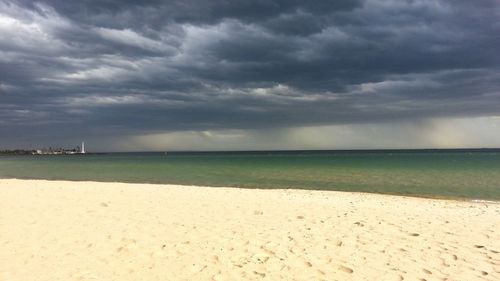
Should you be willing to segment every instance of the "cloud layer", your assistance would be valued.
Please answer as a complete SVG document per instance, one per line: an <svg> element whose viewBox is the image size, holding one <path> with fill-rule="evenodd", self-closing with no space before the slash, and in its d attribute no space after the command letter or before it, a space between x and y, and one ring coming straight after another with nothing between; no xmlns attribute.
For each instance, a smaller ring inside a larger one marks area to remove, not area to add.
<svg viewBox="0 0 500 281"><path fill-rule="evenodd" d="M73 1L53 0L35 1L0 1L0 144L51 142L77 138L105 139L114 136L158 135L187 132L246 130L251 131L360 124L383 124L435 118L468 118L499 115L500 95L500 59L500 2L495 0L473 1L398 0L334 1L260 1L248 0L226 1L112 1Z"/></svg>

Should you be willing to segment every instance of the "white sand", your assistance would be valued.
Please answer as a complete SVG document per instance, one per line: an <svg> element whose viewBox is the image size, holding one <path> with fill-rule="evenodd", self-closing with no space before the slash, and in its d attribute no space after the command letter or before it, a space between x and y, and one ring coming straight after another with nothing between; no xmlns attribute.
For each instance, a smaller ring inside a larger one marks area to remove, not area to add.
<svg viewBox="0 0 500 281"><path fill-rule="evenodd" d="M354 193L289 190L257 190L159 185L55 181L0 180L0 281L63 280L283 280L500 280L500 204L450 201Z"/></svg>

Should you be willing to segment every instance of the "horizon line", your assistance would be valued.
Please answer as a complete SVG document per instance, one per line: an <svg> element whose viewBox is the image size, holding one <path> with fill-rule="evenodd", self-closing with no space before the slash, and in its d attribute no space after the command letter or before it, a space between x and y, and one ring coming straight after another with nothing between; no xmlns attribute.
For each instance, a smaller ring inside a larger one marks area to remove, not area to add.
<svg viewBox="0 0 500 281"><path fill-rule="evenodd" d="M470 147L466 148L366 148L344 149L270 149L254 150L256 149L248 150L154 150L132 151L101 151L89 152L92 153L197 153L226 152L230 153L231 152L324 152L329 151L340 152L363 151L419 151L456 150L500 150L500 147Z"/></svg>

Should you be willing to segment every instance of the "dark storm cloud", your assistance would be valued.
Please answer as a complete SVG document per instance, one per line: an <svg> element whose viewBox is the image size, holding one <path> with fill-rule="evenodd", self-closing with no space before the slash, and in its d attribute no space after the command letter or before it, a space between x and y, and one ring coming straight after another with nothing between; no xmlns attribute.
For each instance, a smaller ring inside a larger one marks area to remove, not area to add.
<svg viewBox="0 0 500 281"><path fill-rule="evenodd" d="M409 120L430 117L497 116L500 102L500 57L497 52L500 47L500 5L498 1L433 1L429 0L399 1L368 0L364 1L123 1L10 1L0 0L0 134L3 140L64 138L76 134L80 136L129 135L151 132L220 129L250 129Z"/></svg>
<svg viewBox="0 0 500 281"><path fill-rule="evenodd" d="M171 1L153 0L130 0L126 1L116 0L84 0L80 1L48 0L43 2L53 7L60 13L72 19L76 19L80 22L91 23L101 22L105 25L112 25L116 24L109 20L111 18L119 20L121 25L129 23L135 23L134 27L141 26L151 26L158 27L158 24L164 24L170 22L198 24L214 24L226 19L236 19L246 22L258 22L285 14L295 13L299 11L316 15L323 15L342 10L351 10L360 6L361 0L315 1L287 0L252 0L216 1L192 0L188 1L176 0ZM37 9L34 1L20 1L26 8ZM142 16L147 17L146 21Z"/></svg>

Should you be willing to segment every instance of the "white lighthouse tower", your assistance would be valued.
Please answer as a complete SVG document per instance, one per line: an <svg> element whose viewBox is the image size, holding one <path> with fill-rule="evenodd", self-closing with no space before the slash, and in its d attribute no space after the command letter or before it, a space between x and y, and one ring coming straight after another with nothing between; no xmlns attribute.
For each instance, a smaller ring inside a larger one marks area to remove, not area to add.
<svg viewBox="0 0 500 281"><path fill-rule="evenodd" d="M85 151L85 144L83 141L81 147L81 152L79 153L83 154L87 153Z"/></svg>

